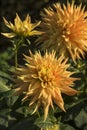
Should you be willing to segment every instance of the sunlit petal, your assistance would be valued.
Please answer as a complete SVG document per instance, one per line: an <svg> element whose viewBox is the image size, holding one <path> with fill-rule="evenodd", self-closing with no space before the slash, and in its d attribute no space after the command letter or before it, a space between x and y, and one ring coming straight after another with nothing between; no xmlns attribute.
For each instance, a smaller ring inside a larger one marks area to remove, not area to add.
<svg viewBox="0 0 87 130"><path fill-rule="evenodd" d="M40 44L42 50L50 49L49 50L55 49L58 53L59 55L64 54L65 57L71 57L74 62L76 62L76 59L80 59L85 57L85 53L87 50L87 11L85 11L85 7L82 7L82 4L78 5L75 5L74 1L71 2L73 3L69 3L67 0L67 5L64 5L63 3L63 7L58 3L54 4L53 6L46 9L41 13L42 19L42 21L40 25L40 31L45 32L36 40L37 44Z"/></svg>
<svg viewBox="0 0 87 130"><path fill-rule="evenodd" d="M21 67L16 69L18 70L14 73L17 77L17 79L15 79L16 87L16 94L20 94L25 93L24 97L21 102L26 102L24 101L29 100L29 108L34 105L36 104L36 106L33 112L33 113L37 111L37 108L38 110L40 106L43 106L44 114L44 119L46 120L49 111L49 107L53 107L51 108L54 109L54 103L61 109L64 111L65 111L63 97L62 98L62 93L67 94L65 95L72 96L74 95L78 92L70 87L74 86L74 81L79 80L76 78L70 76L74 73L76 73L66 70L69 68L70 64L67 64L67 59L65 59L63 55L58 58L56 56L56 52L54 51L51 52L53 53L48 53L46 50L46 53L42 56L40 52L35 52L37 53L33 54L32 55L31 50L29 56L24 55L26 63L25 62L25 67Z"/></svg>

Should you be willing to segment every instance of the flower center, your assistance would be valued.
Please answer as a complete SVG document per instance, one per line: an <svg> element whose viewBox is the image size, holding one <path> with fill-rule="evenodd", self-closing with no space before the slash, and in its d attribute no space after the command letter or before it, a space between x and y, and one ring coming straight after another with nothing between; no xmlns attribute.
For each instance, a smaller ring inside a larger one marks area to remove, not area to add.
<svg viewBox="0 0 87 130"><path fill-rule="evenodd" d="M51 72L50 68L45 68L43 67L38 73L39 79L45 84L49 84L47 83L52 82L53 76L52 72Z"/></svg>
<svg viewBox="0 0 87 130"><path fill-rule="evenodd" d="M70 30L67 26L67 24L64 28L63 26L62 36L65 40L67 42L69 40Z"/></svg>

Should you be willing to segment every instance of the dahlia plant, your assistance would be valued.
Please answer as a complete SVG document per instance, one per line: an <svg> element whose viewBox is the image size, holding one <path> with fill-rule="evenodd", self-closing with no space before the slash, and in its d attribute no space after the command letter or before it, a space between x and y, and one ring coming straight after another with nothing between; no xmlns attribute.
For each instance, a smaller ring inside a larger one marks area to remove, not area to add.
<svg viewBox="0 0 87 130"><path fill-rule="evenodd" d="M17 13L13 23L7 21L5 17L3 17L4 23L10 30L8 33L4 31L1 34L12 42L13 46L13 51L12 48L9 52L5 54L10 60L14 60L14 66L9 65L6 71L10 69L9 73L5 74L1 73L0 80L4 81L0 83L0 100L1 101L0 107L2 111L1 116L3 117L3 104L6 99L6 106L7 114L5 110L5 115L9 115L6 117L8 124L4 130L16 130L20 128L22 130L26 129L35 130L74 130L78 129L82 130L86 130L87 126L87 82L87 64L86 60L87 46L87 12L85 6L82 6L82 4L76 5L76 3L72 0L72 2L67 1L67 4L56 3L52 3L49 7L45 7L41 12L41 19L37 22L33 23L29 14L27 14L26 19L22 21ZM27 48L24 48L24 53L21 52L20 47L22 48L27 42ZM31 39L35 38L34 45L35 45L32 52L31 46L33 45ZM19 56L21 61L23 56L23 62L18 62L17 56ZM0 58L1 64L3 59L1 56ZM5 82L3 79L4 76ZM29 52L27 55L27 51Z"/></svg>

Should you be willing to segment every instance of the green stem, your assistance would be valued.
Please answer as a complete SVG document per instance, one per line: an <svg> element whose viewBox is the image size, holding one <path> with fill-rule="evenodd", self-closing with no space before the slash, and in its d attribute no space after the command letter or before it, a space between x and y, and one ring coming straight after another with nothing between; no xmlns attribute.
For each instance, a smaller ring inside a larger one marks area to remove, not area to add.
<svg viewBox="0 0 87 130"><path fill-rule="evenodd" d="M84 83L85 83L83 90L84 94L86 94L86 89L87 89L86 85L87 85L86 72L86 64L82 62L79 60L78 59L77 65L80 72L82 71Z"/></svg>
<svg viewBox="0 0 87 130"><path fill-rule="evenodd" d="M84 90L84 94L86 94L86 93L87 85L86 87L87 83L87 80L85 75L85 81Z"/></svg>
<svg viewBox="0 0 87 130"><path fill-rule="evenodd" d="M14 42L16 43L14 47L15 49L15 68L17 68L18 62L18 49L19 49L22 42L23 42L23 38L19 39L16 39L18 40Z"/></svg>
<svg viewBox="0 0 87 130"><path fill-rule="evenodd" d="M18 60L17 56L18 50L16 47L15 52L15 68L17 68Z"/></svg>
<svg viewBox="0 0 87 130"><path fill-rule="evenodd" d="M40 117L40 114L38 110L37 111L38 117Z"/></svg>

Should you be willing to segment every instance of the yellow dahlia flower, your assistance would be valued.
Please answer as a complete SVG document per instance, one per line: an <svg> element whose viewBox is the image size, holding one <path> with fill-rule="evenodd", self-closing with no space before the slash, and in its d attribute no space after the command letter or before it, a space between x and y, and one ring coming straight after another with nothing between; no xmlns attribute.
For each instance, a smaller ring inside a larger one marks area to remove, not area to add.
<svg viewBox="0 0 87 130"><path fill-rule="evenodd" d="M51 54L47 52L46 53L44 56L41 56L40 52L35 52L37 53L33 54L30 52L30 56L25 56L25 61L27 62L25 67L21 67L17 69L16 76L17 74L18 79L16 79L16 95L23 93L26 93L25 98L24 96L23 101L29 100L30 99L29 107L30 107L36 103L36 107L33 113L37 111L38 107L39 108L42 104L44 108L44 119L46 119L48 114L49 109L50 105L53 109L53 102L59 106L63 111L65 111L64 106L64 102L61 93L71 96L77 93L77 91L72 88L71 88L74 84L73 82L78 79L70 76L75 72L71 72L66 69L68 69L70 65L65 62L67 62L67 58L66 61L62 55L58 60L55 56L55 52L53 51Z"/></svg>
<svg viewBox="0 0 87 130"><path fill-rule="evenodd" d="M22 22L18 15L19 14L16 14L16 18L14 20L14 25L10 22L9 22L4 18L3 17L5 25L10 29L13 31L9 33L2 33L3 35L9 38L15 37L17 35L25 37L35 35L39 35L42 33L40 31L34 30L36 26L37 27L40 23L40 22L35 23L31 23L31 19L29 15L28 14L23 22Z"/></svg>
<svg viewBox="0 0 87 130"><path fill-rule="evenodd" d="M85 11L85 7L83 7L83 9L81 4L78 6L75 5L73 1L71 4L68 1L66 7L63 3L63 9L59 3L57 3L53 5L53 10L50 6L47 10L46 7L42 13L41 12L42 19L42 23L40 25L40 31L41 31L45 32L37 39L37 44L42 43L41 47L42 47L43 50L48 48L50 50L55 49L58 53L59 54L63 53L65 56L69 56L70 55L74 62L77 59L84 58L85 51L87 51L87 11Z"/></svg>

